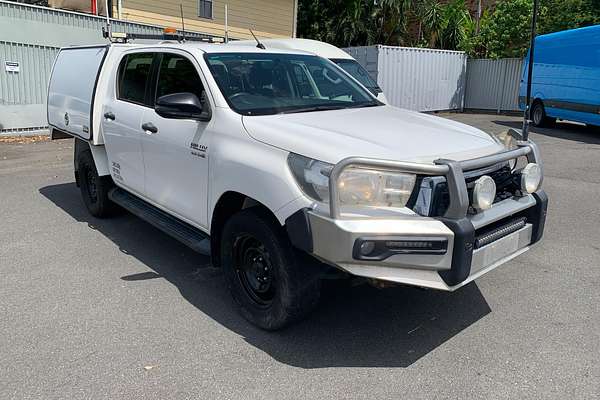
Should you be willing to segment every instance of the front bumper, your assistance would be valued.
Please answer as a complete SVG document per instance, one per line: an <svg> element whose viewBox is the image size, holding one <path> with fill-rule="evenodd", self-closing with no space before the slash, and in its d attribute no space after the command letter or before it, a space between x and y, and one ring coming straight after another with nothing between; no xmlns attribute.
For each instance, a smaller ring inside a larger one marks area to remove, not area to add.
<svg viewBox="0 0 600 400"><path fill-rule="evenodd" d="M325 262L354 275L381 280L449 291L455 290L523 253L540 240L544 230L548 199L544 191L520 197L514 197L498 202L491 209L469 216L464 205L464 180L460 167L453 178L449 177L448 182L456 185L450 208L444 217L437 218L409 215L390 219L374 218L344 219L334 207L329 215L310 209L301 210L288 219L286 226L293 244ZM356 251L365 240L386 246L393 246L404 243L424 242L438 244L434 251L419 249L408 249L384 251L381 257L362 257ZM464 164L480 168L479 164L471 160ZM531 151L530 160L537 158L537 151Z"/></svg>

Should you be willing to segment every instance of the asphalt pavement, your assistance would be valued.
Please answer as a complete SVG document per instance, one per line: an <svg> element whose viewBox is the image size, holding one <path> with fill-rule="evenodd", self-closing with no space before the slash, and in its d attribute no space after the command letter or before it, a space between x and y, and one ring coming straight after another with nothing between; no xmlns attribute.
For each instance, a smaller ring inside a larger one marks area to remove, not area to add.
<svg viewBox="0 0 600 400"><path fill-rule="evenodd" d="M562 122L554 129L537 129L531 136L541 147L545 168L544 188L551 197L545 236L541 245L452 294L404 287L381 290L366 286L331 285L324 292L320 306L308 319L281 332L268 333L253 327L237 314L219 270L210 266L208 258L198 255L141 220L127 214L104 220L95 219L86 212L72 174L73 140L30 143L0 143L0 399L384 399L541 399L600 399L600 131ZM521 126L519 117L476 114L447 114L443 115L495 132Z"/></svg>

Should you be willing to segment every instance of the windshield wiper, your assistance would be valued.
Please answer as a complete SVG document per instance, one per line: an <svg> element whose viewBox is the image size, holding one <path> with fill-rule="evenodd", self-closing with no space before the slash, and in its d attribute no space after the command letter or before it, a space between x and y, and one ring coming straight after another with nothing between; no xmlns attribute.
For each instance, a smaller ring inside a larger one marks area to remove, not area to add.
<svg viewBox="0 0 600 400"><path fill-rule="evenodd" d="M341 105L316 105L318 106L314 106L299 108L297 108L280 112L281 114L296 113L309 112L316 111L320 111L337 110L347 108L347 106Z"/></svg>

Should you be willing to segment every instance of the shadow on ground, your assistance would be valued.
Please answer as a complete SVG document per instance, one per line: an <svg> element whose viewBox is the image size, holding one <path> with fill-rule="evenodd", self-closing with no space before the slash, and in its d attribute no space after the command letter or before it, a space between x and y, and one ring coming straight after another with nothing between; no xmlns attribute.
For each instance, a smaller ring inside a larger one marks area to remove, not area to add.
<svg viewBox="0 0 600 400"><path fill-rule="evenodd" d="M40 193L78 221L87 223L90 228L98 231L117 245L121 251L136 258L152 270L121 277L132 284L142 284L149 279L163 278L177 287L184 298L199 310L227 328L244 337L247 342L265 352L282 363L303 368L340 367L407 367L492 311L475 284L471 284L454 293L427 291L406 287L380 290L365 286L352 287L338 283L326 286L320 307L304 321L283 331L271 333L259 330L242 319L236 311L223 280L220 270L210 266L208 258L195 253L145 222L126 213L108 220L96 219L89 215L80 198L79 191L74 183L41 187Z"/></svg>
<svg viewBox="0 0 600 400"><path fill-rule="evenodd" d="M591 126L563 121L558 121L553 127L541 128L530 126L530 131L540 135L556 138L581 142L581 143L594 144L600 144L600 127ZM516 129L519 131L522 129L522 121L500 120L496 120L492 123Z"/></svg>

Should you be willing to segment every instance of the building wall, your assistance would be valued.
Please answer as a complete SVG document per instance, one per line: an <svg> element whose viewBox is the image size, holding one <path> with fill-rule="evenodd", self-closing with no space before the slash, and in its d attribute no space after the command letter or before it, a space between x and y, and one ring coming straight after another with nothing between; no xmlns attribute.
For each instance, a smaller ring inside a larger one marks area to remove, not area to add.
<svg viewBox="0 0 600 400"><path fill-rule="evenodd" d="M250 39L251 35L248 29L252 29L257 36L264 37L290 37L294 35L297 0L213 0L213 19L202 18L198 17L198 0L122 0L121 16L123 20L181 28L181 19L180 4L182 5L186 30L196 31L224 36L225 4L228 4L228 15L229 37L235 39ZM114 16L119 15L116 9L117 1L112 1L115 8Z"/></svg>

